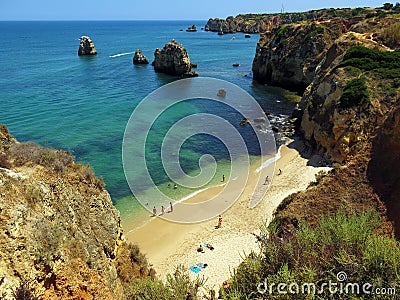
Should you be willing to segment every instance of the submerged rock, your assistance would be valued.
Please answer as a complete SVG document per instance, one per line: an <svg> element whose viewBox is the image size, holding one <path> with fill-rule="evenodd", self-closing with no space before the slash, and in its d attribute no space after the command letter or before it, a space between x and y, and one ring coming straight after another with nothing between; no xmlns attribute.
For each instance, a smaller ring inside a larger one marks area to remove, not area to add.
<svg viewBox="0 0 400 300"><path fill-rule="evenodd" d="M142 54L142 50L138 49L135 52L133 59L133 64L147 64L149 63L147 57Z"/></svg>
<svg viewBox="0 0 400 300"><path fill-rule="evenodd" d="M173 39L165 45L161 51L158 47L154 53L154 62L152 63L155 71L177 76L193 77L198 76L195 72L191 70L191 65L189 56L186 49L180 44Z"/></svg>
<svg viewBox="0 0 400 300"><path fill-rule="evenodd" d="M93 42L90 37L86 36L81 36L80 39L80 43L78 51L78 55L80 56L87 55L96 55L97 53L96 49Z"/></svg>

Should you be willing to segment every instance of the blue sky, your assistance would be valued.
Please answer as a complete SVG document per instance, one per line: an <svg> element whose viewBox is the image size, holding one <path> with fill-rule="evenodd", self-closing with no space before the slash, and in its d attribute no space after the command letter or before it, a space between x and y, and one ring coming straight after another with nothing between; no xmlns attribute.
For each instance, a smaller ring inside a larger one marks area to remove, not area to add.
<svg viewBox="0 0 400 300"><path fill-rule="evenodd" d="M280 12L283 6L285 11L289 12L331 7L378 7L387 2L393 3L397 1L355 0L321 0L317 1L303 0L286 0L276 1L254 0L233 0L227 1L205 0L192 1L172 0L102 0L10 0L0 0L0 20L203 20L213 17L225 18L230 15L236 15L240 13L273 13Z"/></svg>

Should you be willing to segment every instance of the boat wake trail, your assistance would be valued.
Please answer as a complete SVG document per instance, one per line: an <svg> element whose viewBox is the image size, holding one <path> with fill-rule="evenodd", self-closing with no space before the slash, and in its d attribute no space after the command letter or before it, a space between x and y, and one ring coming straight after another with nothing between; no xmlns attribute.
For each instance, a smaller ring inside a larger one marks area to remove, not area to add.
<svg viewBox="0 0 400 300"><path fill-rule="evenodd" d="M135 53L133 52L128 52L126 53L122 53L108 56L111 58L114 58L127 55Z"/></svg>

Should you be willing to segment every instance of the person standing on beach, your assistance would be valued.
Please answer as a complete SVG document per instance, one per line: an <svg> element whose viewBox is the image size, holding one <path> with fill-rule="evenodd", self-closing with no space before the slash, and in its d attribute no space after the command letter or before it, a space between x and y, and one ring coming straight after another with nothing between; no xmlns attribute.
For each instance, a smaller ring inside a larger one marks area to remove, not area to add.
<svg viewBox="0 0 400 300"><path fill-rule="evenodd" d="M153 208L153 216L156 216L157 214L157 210L155 206Z"/></svg>
<svg viewBox="0 0 400 300"><path fill-rule="evenodd" d="M161 215L164 215L165 211L163 204L161 207Z"/></svg>
<svg viewBox="0 0 400 300"><path fill-rule="evenodd" d="M170 212L173 212L173 206L171 201L170 204Z"/></svg>
<svg viewBox="0 0 400 300"><path fill-rule="evenodd" d="M225 175L223 173L221 182L225 182Z"/></svg>
<svg viewBox="0 0 400 300"><path fill-rule="evenodd" d="M218 229L216 228L221 228L222 224L222 217L223 216L219 215L218 221L218 225L214 228Z"/></svg>
<svg viewBox="0 0 400 300"><path fill-rule="evenodd" d="M268 184L270 180L269 181L269 176L266 176L265 180L264 185L267 185Z"/></svg>

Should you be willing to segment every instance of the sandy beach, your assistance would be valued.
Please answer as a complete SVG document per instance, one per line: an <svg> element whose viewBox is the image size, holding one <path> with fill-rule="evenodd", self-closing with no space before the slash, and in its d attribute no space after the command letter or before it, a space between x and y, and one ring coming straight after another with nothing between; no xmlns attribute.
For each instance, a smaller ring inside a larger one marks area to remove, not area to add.
<svg viewBox="0 0 400 300"><path fill-rule="evenodd" d="M138 244L150 263L155 269L159 277L164 281L167 274L172 273L178 264L183 264L194 279L197 275L204 276L207 280L206 286L218 290L222 283L229 278L231 273L240 263L245 255L259 250L259 245L252 233L259 232L259 228L272 220L274 210L284 198L292 193L305 189L311 181L315 180L315 174L322 169L328 170L328 168L311 166L308 159L302 157L296 149L302 148L302 143L297 141L281 148L281 156L276 163L274 176L262 201L253 209L247 208L253 189L257 183L257 179L250 179L243 193L235 204L222 215L223 219L222 228L214 229L218 222L218 218L206 222L188 225L175 223L156 218L141 227L126 233L127 240ZM203 191L188 201L196 202L211 196L217 192L218 188ZM204 263L209 265L196 274L188 269L198 263ZM197 252L198 245L207 243L213 245L214 250L205 249L204 253ZM283 170L282 175L277 174L279 169ZM313 157L312 161L318 160L318 157ZM273 164L267 168L274 168Z"/></svg>

